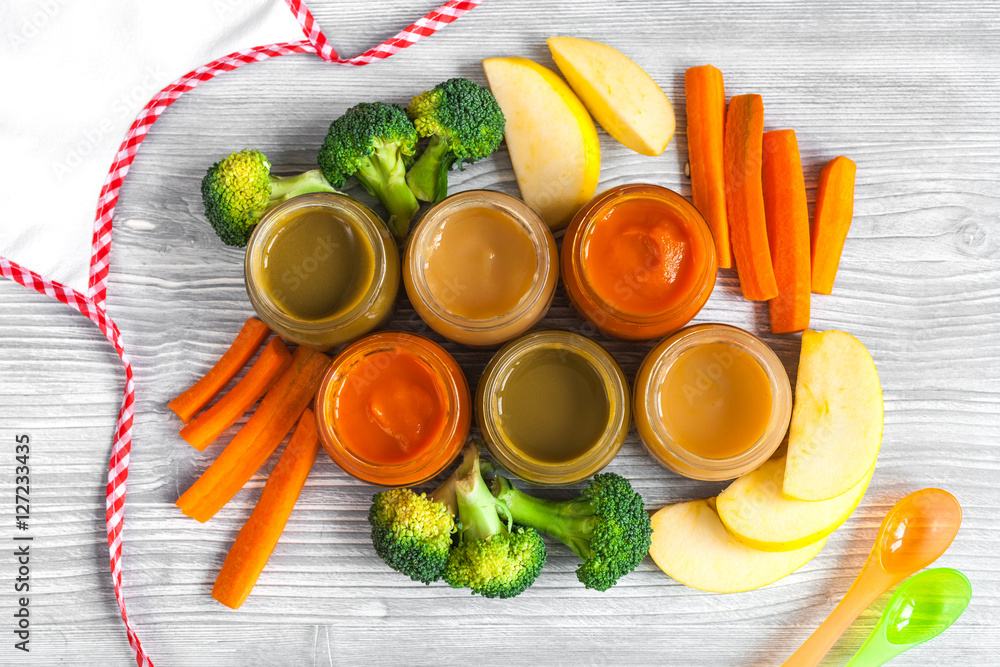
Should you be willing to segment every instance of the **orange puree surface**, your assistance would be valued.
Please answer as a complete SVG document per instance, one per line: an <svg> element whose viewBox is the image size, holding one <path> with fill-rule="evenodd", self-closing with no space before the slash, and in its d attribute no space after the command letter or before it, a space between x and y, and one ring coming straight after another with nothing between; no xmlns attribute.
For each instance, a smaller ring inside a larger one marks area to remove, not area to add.
<svg viewBox="0 0 1000 667"><path fill-rule="evenodd" d="M741 349L725 343L707 343L684 350L668 369L665 380L659 389L659 401L665 427L676 443L693 454L706 458L726 458L737 455L751 447L764 433L772 408L772 395L767 375L757 361Z"/></svg>
<svg viewBox="0 0 1000 667"><path fill-rule="evenodd" d="M594 221L583 248L583 266L587 281L600 299L618 311L640 317L662 313L676 306L678 301L690 295L702 268L696 262L703 262L704 252L696 252L692 244L701 242L689 231L683 218L667 204L657 199L635 197L623 200L612 207L601 217Z"/></svg>
<svg viewBox="0 0 1000 667"><path fill-rule="evenodd" d="M489 207L471 207L458 210L448 216L434 234L425 255L425 275L428 287L435 300L448 311L462 318L481 320L502 316L513 309L531 288L538 261L533 243L519 223L503 212Z"/></svg>
<svg viewBox="0 0 1000 667"><path fill-rule="evenodd" d="M362 459L374 464L399 464L416 458L440 438L447 421L446 390L430 368L412 355L398 351L379 351L364 357L350 370L338 394L334 410L339 433L346 448Z"/></svg>

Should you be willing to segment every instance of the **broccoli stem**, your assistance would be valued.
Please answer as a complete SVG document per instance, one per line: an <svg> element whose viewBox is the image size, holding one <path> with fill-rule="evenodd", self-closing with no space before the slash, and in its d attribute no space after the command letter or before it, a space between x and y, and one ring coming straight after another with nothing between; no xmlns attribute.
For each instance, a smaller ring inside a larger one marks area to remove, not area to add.
<svg viewBox="0 0 1000 667"><path fill-rule="evenodd" d="M590 539L594 527L597 522L594 505L591 501L578 499L566 501L557 501L539 498L526 494L514 487L508 479L497 476L493 481L493 495L510 510L511 519L518 524L525 525L556 539L570 547L577 556L585 561L593 555Z"/></svg>
<svg viewBox="0 0 1000 667"><path fill-rule="evenodd" d="M367 190L381 201L389 214L388 226L396 237L404 238L408 232L410 221L420 206L406 182L405 177L406 173L404 163L399 153L398 146L392 142L381 146L368 160L364 160L355 175Z"/></svg>
<svg viewBox="0 0 1000 667"><path fill-rule="evenodd" d="M428 498L445 506L450 513L455 517L458 513L456 494L456 474L452 473L437 489L428 494Z"/></svg>
<svg viewBox="0 0 1000 667"><path fill-rule="evenodd" d="M500 518L498 512L508 513L505 506L494 497L481 474L477 447L473 445L466 448L463 461L456 471L455 486L461 537L463 541L471 542L485 539L495 534L509 534L509 527Z"/></svg>
<svg viewBox="0 0 1000 667"><path fill-rule="evenodd" d="M439 202L447 196L448 182L448 172L456 159L451 155L448 145L439 135L435 134L423 152L407 173L406 180L411 190L419 200L429 202Z"/></svg>
<svg viewBox="0 0 1000 667"><path fill-rule="evenodd" d="M338 193L338 191L328 182L319 169L308 171L298 175L286 177L270 176L271 192L269 205L274 205L296 196L309 193L322 192Z"/></svg>

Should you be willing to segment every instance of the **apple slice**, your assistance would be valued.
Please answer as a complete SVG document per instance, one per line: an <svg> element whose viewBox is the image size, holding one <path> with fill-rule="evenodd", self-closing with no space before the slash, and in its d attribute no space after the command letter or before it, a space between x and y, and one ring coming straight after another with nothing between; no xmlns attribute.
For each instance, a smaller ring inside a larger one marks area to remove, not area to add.
<svg viewBox="0 0 1000 667"><path fill-rule="evenodd" d="M547 40L556 65L598 123L614 138L639 154L654 156L662 154L675 131L675 116L668 98L648 74L625 55L610 46L590 40L568 37L553 37Z"/></svg>
<svg viewBox="0 0 1000 667"><path fill-rule="evenodd" d="M874 467L847 493L825 501L811 502L788 499L781 494L786 460L782 457L770 460L736 480L717 497L717 509L722 523L736 540L754 549L766 551L789 551L803 548L830 534L851 515L862 499L874 472Z"/></svg>
<svg viewBox="0 0 1000 667"><path fill-rule="evenodd" d="M681 503L664 507L652 516L653 535L650 555L661 570L682 584L702 591L724 593L749 591L770 584L792 573L814 557L826 543L825 538L794 551L770 552L752 549L738 542L728 533L708 499Z"/></svg>
<svg viewBox="0 0 1000 667"><path fill-rule="evenodd" d="M579 208L593 197L597 189L600 167L600 149L596 128L586 109L570 88L556 73L527 58L487 58L482 64L489 86L506 116L505 137L521 196L528 205L535 210L553 231L564 228Z"/></svg>
<svg viewBox="0 0 1000 667"><path fill-rule="evenodd" d="M859 483L875 463L881 444L883 425L883 399L877 371L871 356L863 344L850 334L840 331L818 332L807 330L803 334L782 492L785 497L806 501L823 501L845 494Z"/></svg>

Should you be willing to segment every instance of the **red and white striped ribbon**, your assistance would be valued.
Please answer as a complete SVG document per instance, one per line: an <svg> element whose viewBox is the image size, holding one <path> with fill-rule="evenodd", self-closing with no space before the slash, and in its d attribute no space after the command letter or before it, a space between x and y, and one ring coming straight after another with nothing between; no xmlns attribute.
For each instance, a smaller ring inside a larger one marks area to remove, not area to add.
<svg viewBox="0 0 1000 667"><path fill-rule="evenodd" d="M153 667L128 618L122 587L122 535L135 397L132 369L119 328L106 314L107 284L109 274L113 216L122 184L140 146L151 126L167 108L184 93L224 72L230 71L246 64L292 53L315 53L328 62L343 65L360 66L384 59L436 32L479 4L483 0L450 0L383 43L353 58L341 59L326 38L302 0L285 0L303 28L306 40L259 46L235 52L189 72L164 88L148 102L129 129L115 157L99 196L93 236L88 295L84 295L57 282L49 280L0 256L0 275L71 306L94 323L114 347L125 369L126 380L109 462L106 501L106 523L113 587L130 644L140 667Z"/></svg>

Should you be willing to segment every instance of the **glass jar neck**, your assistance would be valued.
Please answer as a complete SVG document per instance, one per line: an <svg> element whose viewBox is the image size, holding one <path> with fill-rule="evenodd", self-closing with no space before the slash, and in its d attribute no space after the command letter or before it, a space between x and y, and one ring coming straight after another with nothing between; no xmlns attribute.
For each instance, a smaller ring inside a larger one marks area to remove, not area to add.
<svg viewBox="0 0 1000 667"><path fill-rule="evenodd" d="M560 485L578 482L594 475L602 469L614 458L624 441L630 421L630 406L627 382L617 362L594 341L574 333L557 330L531 332L509 343L494 356L480 380L476 406L481 412L479 422L491 452L498 463L515 475L532 483L546 485ZM605 389L608 405L608 419L602 435L583 455L569 461L554 463L542 462L524 455L501 426L502 409L500 393L517 364L533 353L547 348L577 355L598 374Z"/></svg>
<svg viewBox="0 0 1000 667"><path fill-rule="evenodd" d="M279 205L265 214L254 230L247 248L244 268L248 293L255 306L263 310L265 315L281 326L307 331L318 331L347 326L353 322L367 317L387 278L387 250L383 237L385 233L377 216L368 208L346 196L330 193L315 193L295 197ZM265 287L265 253L284 223L293 215L310 209L321 210L345 220L359 233L365 244L371 248L373 255L373 278L361 298L349 309L334 316L314 319L297 318L280 306Z"/></svg>
<svg viewBox="0 0 1000 667"><path fill-rule="evenodd" d="M672 190L649 184L631 184L610 189L602 193L576 215L572 230L571 266L584 298L607 318L625 324L654 326L686 316L685 322L695 315L697 311L707 298L706 289L710 293L714 286L717 263L714 251L714 243L707 225L689 202ZM625 314L606 302L598 293L591 281L585 266L587 245L597 224L620 202L635 199L647 199L661 202L677 212L677 217L682 220L686 233L698 235L700 244L710 253L709 261L700 263L699 272L692 284L697 287L667 310L647 315Z"/></svg>
<svg viewBox="0 0 1000 667"><path fill-rule="evenodd" d="M644 387L636 387L636 392L644 395L644 410L650 417L648 426L669 457L702 475L695 478L719 480L734 478L754 467L772 454L782 440L789 424L791 405L790 385L782 364L772 350L756 337L740 328L722 324L703 324L686 328L674 334L651 352L652 362ZM771 411L763 433L753 444L739 454L723 458L708 458L697 455L677 443L667 427L657 388L663 386L672 366L684 352L696 346L710 343L721 343L734 345L751 357L765 373L771 393Z"/></svg>
<svg viewBox="0 0 1000 667"><path fill-rule="evenodd" d="M512 196L488 190L473 190L459 193L444 200L431 209L422 217L410 239L407 254L407 266L417 297L433 315L454 328L483 334L504 329L536 309L540 301L552 300L552 291L548 289L549 277L553 270L555 244L547 227L527 205ZM533 247L536 263L530 286L511 310L491 318L473 319L459 316L449 310L435 295L429 284L427 274L428 252L448 217L459 211L483 207L490 208L501 212L525 232Z"/></svg>
<svg viewBox="0 0 1000 667"><path fill-rule="evenodd" d="M469 389L464 376L454 359L435 343L419 335L406 332L380 332L371 335L349 346L338 355L320 386L317 396L316 414L323 446L334 461L346 472L366 482L397 487L417 484L432 478L445 468L458 453L468 434L471 421ZM351 449L339 427L336 414L339 394L347 378L362 359L382 351L402 352L415 358L429 369L443 390L445 423L437 442L413 459L393 464L373 463Z"/></svg>

